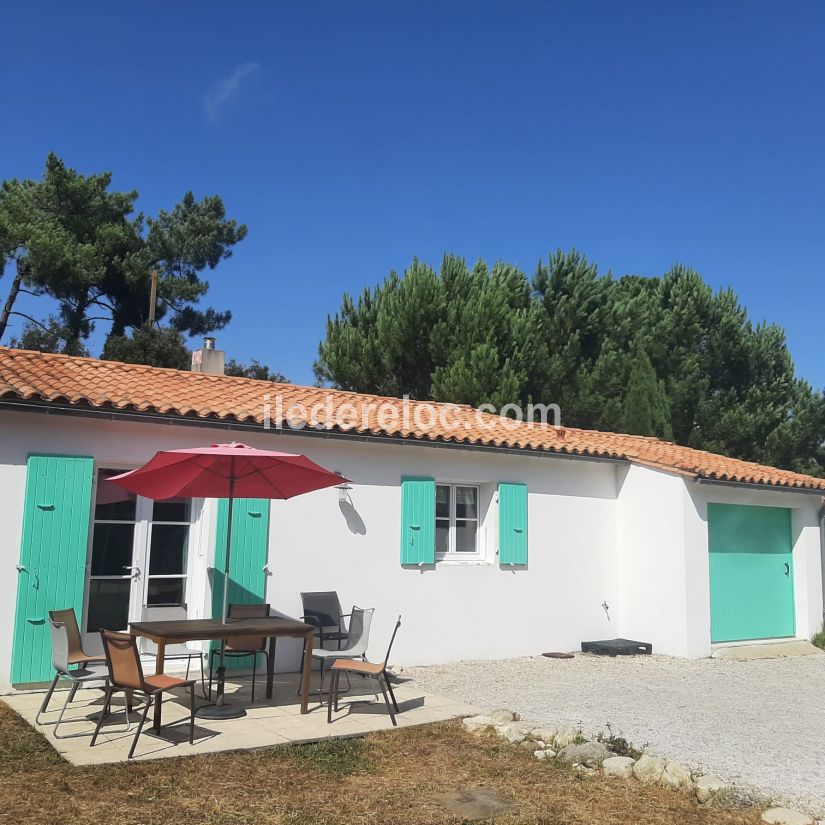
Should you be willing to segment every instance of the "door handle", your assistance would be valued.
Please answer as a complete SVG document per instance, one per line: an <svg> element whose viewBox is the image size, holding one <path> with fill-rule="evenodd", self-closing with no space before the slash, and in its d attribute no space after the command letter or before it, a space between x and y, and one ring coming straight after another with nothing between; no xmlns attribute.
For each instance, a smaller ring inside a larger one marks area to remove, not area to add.
<svg viewBox="0 0 825 825"><path fill-rule="evenodd" d="M786 576L789 576L790 568L789 562L785 562L784 565L785 571L784 571Z"/></svg>
<svg viewBox="0 0 825 825"><path fill-rule="evenodd" d="M140 577L141 572L139 566L123 566L123 569L131 572L131 578L136 579Z"/></svg>

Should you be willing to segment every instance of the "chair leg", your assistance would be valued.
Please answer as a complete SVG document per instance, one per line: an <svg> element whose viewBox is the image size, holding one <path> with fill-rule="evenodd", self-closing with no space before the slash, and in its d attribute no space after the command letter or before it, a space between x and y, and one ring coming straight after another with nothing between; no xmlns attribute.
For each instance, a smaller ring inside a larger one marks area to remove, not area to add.
<svg viewBox="0 0 825 825"><path fill-rule="evenodd" d="M205 657L203 652L201 651L199 655L200 666L201 674L201 692L205 699L208 699L206 688L206 684L205 669L204 661Z"/></svg>
<svg viewBox="0 0 825 825"><path fill-rule="evenodd" d="M211 701L213 678L214 658L215 650L209 650L208 663L209 671L208 690L207 697L208 701Z"/></svg>
<svg viewBox="0 0 825 825"><path fill-rule="evenodd" d="M379 676L377 678L383 694L387 709L391 719L393 726L397 726L397 722L394 715L393 708L391 704L384 685L384 680Z"/></svg>
<svg viewBox="0 0 825 825"><path fill-rule="evenodd" d="M334 676L334 708L335 712L338 712L339 708L340 682L340 671L335 671ZM331 684L331 691L333 687Z"/></svg>
<svg viewBox="0 0 825 825"><path fill-rule="evenodd" d="M386 685L394 707L396 713L400 712L389 678L385 669L383 672L384 681Z"/></svg>
<svg viewBox="0 0 825 825"><path fill-rule="evenodd" d="M195 692L194 681L190 687L190 745L194 745L195 712Z"/></svg>
<svg viewBox="0 0 825 825"><path fill-rule="evenodd" d="M52 697L53 693L61 675L56 673L49 687L36 717L36 724L43 724L40 720L41 715L46 712L46 709Z"/></svg>
<svg viewBox="0 0 825 825"><path fill-rule="evenodd" d="M147 696L147 699L142 716L140 721L134 738L127 758L129 759L133 758L134 752L136 748L137 742L142 730L148 715L149 709L153 706L156 696L154 694Z"/></svg>
<svg viewBox="0 0 825 825"><path fill-rule="evenodd" d="M70 690L69 697L69 702L73 701L79 687L80 683L75 681L72 686Z"/></svg>
<svg viewBox="0 0 825 825"><path fill-rule="evenodd" d="M323 657L320 661L320 678L319 695L323 695L324 681L324 674L325 660Z"/></svg>
<svg viewBox="0 0 825 825"><path fill-rule="evenodd" d="M107 712L113 691L113 688L107 684L103 703L93 736L89 747L94 747L102 725L103 720Z"/></svg>
<svg viewBox="0 0 825 825"><path fill-rule="evenodd" d="M327 719L328 725L332 720L332 707L334 690L333 689L335 677L335 674L333 674L332 679L332 683L330 687L328 694L327 707Z"/></svg>
<svg viewBox="0 0 825 825"><path fill-rule="evenodd" d="M58 732L60 724L63 718L65 712L73 697L77 683L75 682L73 689L69 691L68 695L60 711L57 721L56 721L53 734L55 739L68 738L66 737L61 737Z"/></svg>
<svg viewBox="0 0 825 825"><path fill-rule="evenodd" d="M253 661L252 666L252 675L251 696L251 700L253 704L255 700L256 669L257 671L257 651L252 654Z"/></svg>

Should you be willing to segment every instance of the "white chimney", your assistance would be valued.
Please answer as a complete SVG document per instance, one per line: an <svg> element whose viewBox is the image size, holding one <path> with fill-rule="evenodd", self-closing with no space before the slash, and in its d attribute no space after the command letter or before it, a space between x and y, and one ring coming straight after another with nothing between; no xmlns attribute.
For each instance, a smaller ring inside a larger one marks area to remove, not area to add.
<svg viewBox="0 0 825 825"><path fill-rule="evenodd" d="M194 351L192 354L191 371L209 374L221 375L225 375L225 351L216 349L216 339L213 337L205 337L202 348Z"/></svg>

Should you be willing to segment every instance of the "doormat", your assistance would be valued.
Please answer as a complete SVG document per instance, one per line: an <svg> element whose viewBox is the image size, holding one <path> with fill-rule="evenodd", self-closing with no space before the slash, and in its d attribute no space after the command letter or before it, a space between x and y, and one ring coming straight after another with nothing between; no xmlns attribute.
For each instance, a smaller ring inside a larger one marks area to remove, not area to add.
<svg viewBox="0 0 825 825"><path fill-rule="evenodd" d="M605 655L613 657L619 655L635 655L639 654L648 655L652 655L652 644L624 639L615 639L611 640L605 640L585 642L581 643L582 652L592 653L598 655Z"/></svg>

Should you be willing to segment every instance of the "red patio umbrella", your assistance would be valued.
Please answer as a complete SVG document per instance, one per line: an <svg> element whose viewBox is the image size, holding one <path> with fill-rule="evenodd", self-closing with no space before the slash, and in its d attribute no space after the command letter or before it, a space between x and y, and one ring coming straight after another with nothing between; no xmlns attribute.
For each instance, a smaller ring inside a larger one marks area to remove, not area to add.
<svg viewBox="0 0 825 825"><path fill-rule="evenodd" d="M156 500L181 497L228 498L229 505L225 571L227 584L230 567L232 508L234 498L258 498L285 499L316 490L345 483L347 479L322 467L303 455L257 449L241 443L233 443L157 452L147 464L137 469L107 479L134 493ZM226 622L228 586L224 586L222 620Z"/></svg>
<svg viewBox="0 0 825 825"><path fill-rule="evenodd" d="M227 622L233 500L237 498L257 498L286 499L308 492L345 483L347 479L322 467L303 455L257 449L241 443L233 443L157 452L147 464L135 470L111 477L110 481L132 492L155 500L182 497L227 498L229 503L224 576L222 622ZM221 686L224 667L222 644L219 682Z"/></svg>

